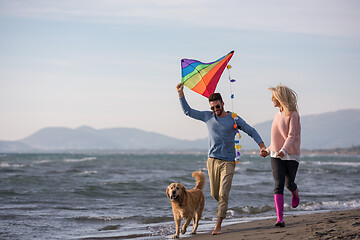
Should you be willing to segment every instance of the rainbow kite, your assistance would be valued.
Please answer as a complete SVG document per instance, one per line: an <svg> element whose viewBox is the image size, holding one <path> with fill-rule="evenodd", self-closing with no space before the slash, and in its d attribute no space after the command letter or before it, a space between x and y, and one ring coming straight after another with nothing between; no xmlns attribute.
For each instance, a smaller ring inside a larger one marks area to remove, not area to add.
<svg viewBox="0 0 360 240"><path fill-rule="evenodd" d="M190 89L208 98L215 90L221 75L234 53L232 50L230 53L221 58L216 61L209 63L203 63L199 61L190 59L181 59L182 75L182 79L181 83L188 87Z"/></svg>

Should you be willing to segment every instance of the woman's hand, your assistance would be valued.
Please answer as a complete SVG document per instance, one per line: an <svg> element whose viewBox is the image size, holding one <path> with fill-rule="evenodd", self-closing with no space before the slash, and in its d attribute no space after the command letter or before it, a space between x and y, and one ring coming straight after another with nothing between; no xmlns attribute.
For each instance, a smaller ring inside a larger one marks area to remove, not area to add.
<svg viewBox="0 0 360 240"><path fill-rule="evenodd" d="M276 156L277 158L281 158L280 159L284 157L285 155L283 151L279 151L277 155Z"/></svg>

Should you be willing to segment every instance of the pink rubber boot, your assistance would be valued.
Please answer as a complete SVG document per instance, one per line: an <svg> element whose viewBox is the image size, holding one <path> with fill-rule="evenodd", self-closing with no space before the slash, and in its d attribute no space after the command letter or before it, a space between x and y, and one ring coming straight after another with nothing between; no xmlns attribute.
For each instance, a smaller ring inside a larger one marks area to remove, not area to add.
<svg viewBox="0 0 360 240"><path fill-rule="evenodd" d="M283 220L283 214L284 198L283 194L275 194L274 197L275 207L277 215L277 221L275 225L277 227L285 227L285 224Z"/></svg>
<svg viewBox="0 0 360 240"><path fill-rule="evenodd" d="M297 190L291 192L292 194L292 207L295 208L299 205L299 200L298 189L295 189Z"/></svg>

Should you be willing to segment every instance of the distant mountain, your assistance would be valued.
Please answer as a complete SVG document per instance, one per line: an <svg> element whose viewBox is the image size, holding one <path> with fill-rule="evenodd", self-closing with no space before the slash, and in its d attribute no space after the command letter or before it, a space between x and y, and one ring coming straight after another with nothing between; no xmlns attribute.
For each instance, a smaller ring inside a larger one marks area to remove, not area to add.
<svg viewBox="0 0 360 240"><path fill-rule="evenodd" d="M51 151L56 150L104 150L108 149L117 150L134 150L138 149L157 150L169 150L192 149L206 149L207 140L205 139L194 141L181 140L160 134L141 130L133 128L113 128L97 130L87 126L84 126L74 129L59 127L44 128L26 138L19 141L36 149Z"/></svg>
<svg viewBox="0 0 360 240"><path fill-rule="evenodd" d="M28 137L18 141L0 141L0 152L55 151L84 150L181 150L199 150L206 151L207 147L207 138L192 141L182 140L174 138L153 132L149 132L133 128L115 128L101 129L97 130L87 126L83 126L75 129L60 127L51 127L42 129ZM310 150L317 149L343 148L360 145L360 109L353 110L344 110L314 115L301 116L302 134L302 139L301 148ZM272 121L267 121L254 126L261 136L267 147L270 143L270 134ZM244 150L258 149L256 143L244 133L242 133L241 143Z"/></svg>
<svg viewBox="0 0 360 240"><path fill-rule="evenodd" d="M26 144L19 141L0 141L0 152L8 152L25 151L30 151L34 150L32 147Z"/></svg>
<svg viewBox="0 0 360 240"><path fill-rule="evenodd" d="M360 109L351 109L349 110L342 110L334 112L330 112L321 114L300 116L301 126L301 149L318 149L345 148L360 145ZM267 147L270 143L270 136L272 121L273 120L254 125L254 128L259 132ZM257 149L257 144L243 132L242 143L244 149Z"/></svg>

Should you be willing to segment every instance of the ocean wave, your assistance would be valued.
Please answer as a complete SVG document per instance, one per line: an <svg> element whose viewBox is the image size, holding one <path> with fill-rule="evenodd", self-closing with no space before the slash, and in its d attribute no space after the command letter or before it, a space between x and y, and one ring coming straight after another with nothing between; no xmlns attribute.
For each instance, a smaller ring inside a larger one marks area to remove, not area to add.
<svg viewBox="0 0 360 240"><path fill-rule="evenodd" d="M273 207L265 205L265 206L256 207L252 206L235 207L228 210L229 217L230 216L234 216L238 214L254 214L265 213L273 210Z"/></svg>
<svg viewBox="0 0 360 240"><path fill-rule="evenodd" d="M40 161L35 161L32 163L37 164L41 164L45 163L54 162L50 160L38 160Z"/></svg>
<svg viewBox="0 0 360 240"><path fill-rule="evenodd" d="M254 168L246 168L245 171L248 172L267 172L270 170L266 169Z"/></svg>
<svg viewBox="0 0 360 240"><path fill-rule="evenodd" d="M138 222L145 222L148 224L156 224L157 222L150 223L150 222L145 219L144 218L143 216L135 215L125 215L127 216L119 215L115 216L107 215L97 215L99 216L94 215L88 216L85 215L81 216L75 216L68 219L74 220L80 222L117 222L129 223L129 221ZM171 220L174 218L164 218L164 220Z"/></svg>
<svg viewBox="0 0 360 240"><path fill-rule="evenodd" d="M342 210L356 208L360 208L360 200L352 200L350 201L330 201L314 202L300 203L297 209L293 209L288 203L284 203L284 208L288 211L305 211L330 210ZM274 212L274 206L263 205L258 207L253 206L249 206L235 207L228 210L227 213L229 217L237 217L240 215L244 215L263 214L269 212Z"/></svg>
<svg viewBox="0 0 360 240"><path fill-rule="evenodd" d="M82 175L87 175L96 174L99 172L95 171L84 171L77 174Z"/></svg>
<svg viewBox="0 0 360 240"><path fill-rule="evenodd" d="M335 162L319 161L313 161L311 162L300 162L301 165L301 163L308 164L318 165L325 166L347 166L356 167L360 167L360 162Z"/></svg>
<svg viewBox="0 0 360 240"><path fill-rule="evenodd" d="M160 239L170 239L171 237L175 232L175 227L173 222L170 222L170 223L158 225L151 225L147 226L148 231L150 232L150 236L155 236L157 240L158 239L159 239L159 236L163 236ZM199 223L202 224L202 222Z"/></svg>
<svg viewBox="0 0 360 240"><path fill-rule="evenodd" d="M96 160L96 157L84 157L86 158L76 159L64 159L64 162L80 162L89 161Z"/></svg>
<svg viewBox="0 0 360 240"><path fill-rule="evenodd" d="M120 227L120 225L108 225L104 227L103 227L97 230L100 231L109 231L118 230Z"/></svg>
<svg viewBox="0 0 360 240"><path fill-rule="evenodd" d="M1 162L0 164L0 168L22 168L26 166L23 164L10 164L5 162Z"/></svg>
<svg viewBox="0 0 360 240"><path fill-rule="evenodd" d="M319 163L322 165L333 165L338 166L336 165L341 166L347 166L356 167L360 167L360 162L329 162L327 163Z"/></svg>
<svg viewBox="0 0 360 240"><path fill-rule="evenodd" d="M300 203L298 210L312 211L317 210L342 210L356 208L360 208L360 201L354 200L350 201L328 201L318 202Z"/></svg>
<svg viewBox="0 0 360 240"><path fill-rule="evenodd" d="M132 217L128 217L110 216L77 216L72 218L72 219L78 221L83 222L104 221L123 220L126 219L130 218Z"/></svg>
<svg viewBox="0 0 360 240"><path fill-rule="evenodd" d="M12 190L0 190L0 196L14 196L19 194L15 191L13 190ZM1 209L4 207L2 206L0 208Z"/></svg>
<svg viewBox="0 0 360 240"><path fill-rule="evenodd" d="M239 164L242 165L248 165L253 164L253 162L247 161L240 161Z"/></svg>
<svg viewBox="0 0 360 240"><path fill-rule="evenodd" d="M1 214L8 217L6 228L19 234L13 239L21 239L21 236L44 236L40 239L56 238L61 239L115 239L170 239L175 230L170 201L166 196L165 189L172 182L182 182L188 190L194 188L195 180L190 176L193 170L202 169L207 175L206 162L194 160L194 155L177 157L173 155L134 155L120 154L116 155L84 154L19 154L0 159L0 181L3 186L0 193L4 200L0 208ZM308 158L304 157L300 163L299 174L299 185L303 187L300 205L294 210L291 206L291 194L286 191L285 204L285 214L306 214L310 212L360 208L359 192L357 187L359 167L359 160L351 158ZM269 162L245 156L237 167L233 182L233 188L230 195L229 218L224 224L276 216L275 208L272 197L273 181ZM207 177L204 192L206 203L199 231L212 230L216 221L217 202L211 197L208 179ZM21 226L13 225L14 221L22 221ZM144 234L143 237L138 237L132 234ZM330 185L335 187L329 191ZM33 218L40 215L39 219Z"/></svg>

